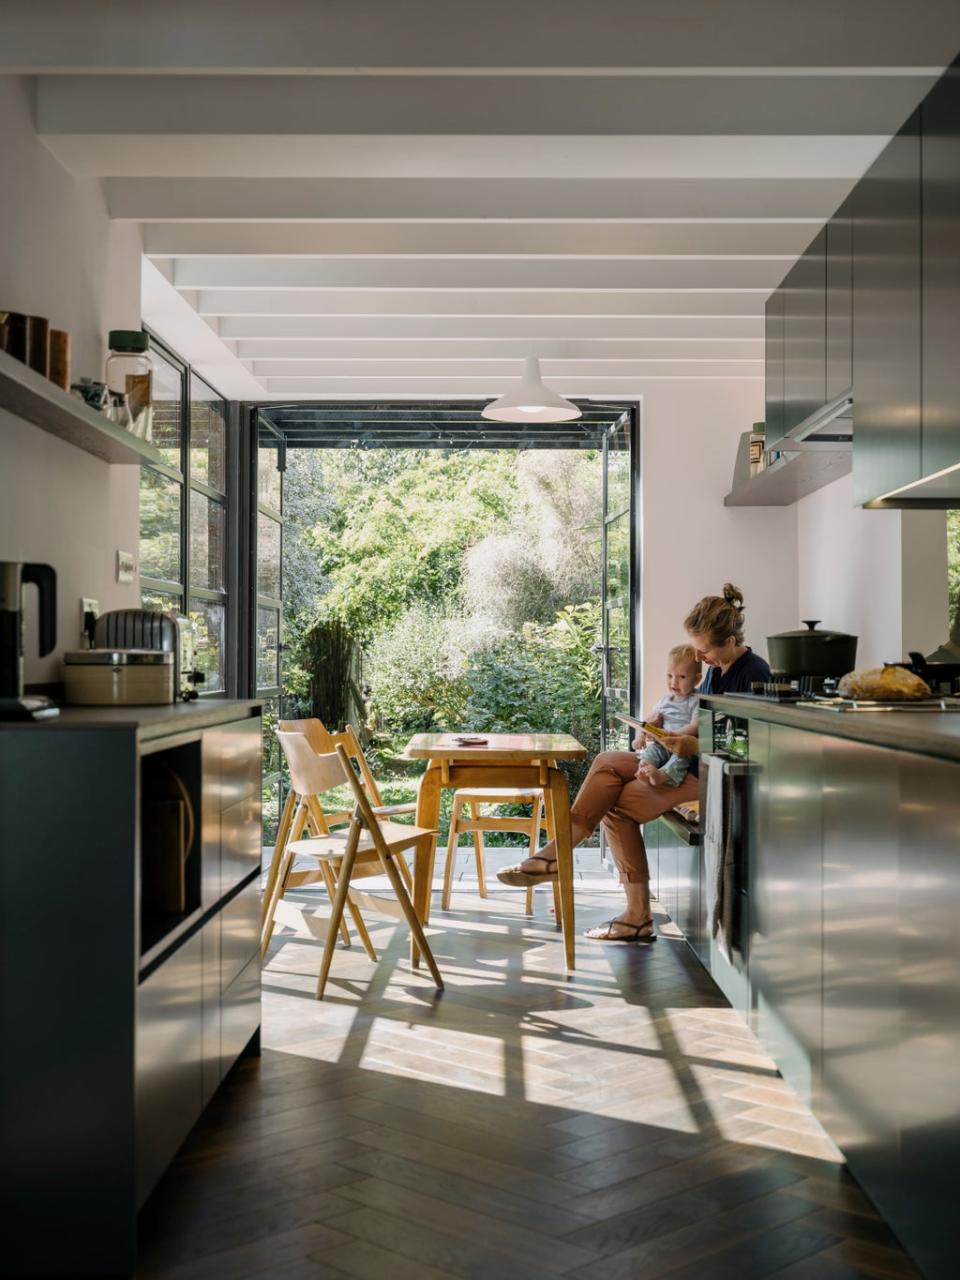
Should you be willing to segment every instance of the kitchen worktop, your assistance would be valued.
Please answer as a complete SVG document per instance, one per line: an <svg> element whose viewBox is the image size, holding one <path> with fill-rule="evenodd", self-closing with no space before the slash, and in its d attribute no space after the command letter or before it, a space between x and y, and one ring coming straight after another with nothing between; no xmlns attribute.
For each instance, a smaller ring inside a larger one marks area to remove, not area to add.
<svg viewBox="0 0 960 1280"><path fill-rule="evenodd" d="M3 729L42 731L53 729L130 728L138 729L140 741L145 741L206 728L238 719L261 708L261 701L207 698L194 701L151 706L107 707L66 706L62 708L59 716L50 720L3 723Z"/></svg>
<svg viewBox="0 0 960 1280"><path fill-rule="evenodd" d="M752 698L727 695L701 695L701 705L719 712L769 723L780 724L829 736L960 762L960 712L890 712L878 711L842 713Z"/></svg>

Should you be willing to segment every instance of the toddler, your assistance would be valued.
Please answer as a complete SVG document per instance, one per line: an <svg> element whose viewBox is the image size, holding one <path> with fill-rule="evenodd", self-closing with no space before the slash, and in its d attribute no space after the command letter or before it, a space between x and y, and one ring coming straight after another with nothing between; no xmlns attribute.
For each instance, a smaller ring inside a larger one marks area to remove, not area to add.
<svg viewBox="0 0 960 1280"><path fill-rule="evenodd" d="M688 733L696 734L698 730L696 723L699 696L696 690L701 678L701 666L694 648L686 643L669 650L667 677L668 694L657 702L647 720L673 734ZM648 778L653 785L677 787L690 769L691 758L672 754L658 741L649 741L639 753L639 772Z"/></svg>

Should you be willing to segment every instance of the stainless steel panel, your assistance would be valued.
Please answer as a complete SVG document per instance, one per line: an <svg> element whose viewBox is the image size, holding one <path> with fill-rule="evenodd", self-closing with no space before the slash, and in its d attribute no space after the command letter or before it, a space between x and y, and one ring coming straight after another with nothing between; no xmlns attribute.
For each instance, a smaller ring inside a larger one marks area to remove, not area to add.
<svg viewBox="0 0 960 1280"><path fill-rule="evenodd" d="M225 990L236 979L240 972L259 949L260 910L259 882L253 881L224 907L218 918L221 924L221 968L220 987Z"/></svg>
<svg viewBox="0 0 960 1280"><path fill-rule="evenodd" d="M765 414L767 447L775 446L784 434L784 321L785 291L782 284L767 300L765 314Z"/></svg>
<svg viewBox="0 0 960 1280"><path fill-rule="evenodd" d="M215 731L206 731L201 739L201 792L200 817L201 855L201 890L202 904L205 910L214 906L221 896L221 836L220 823L222 806L221 785L221 761Z"/></svg>
<svg viewBox="0 0 960 1280"><path fill-rule="evenodd" d="M960 1179L960 765L912 755L900 754L899 975L899 1056L897 1076L902 1178L889 1202L880 1206L928 1277L956 1276L960 1228L956 1211L956 1188Z"/></svg>
<svg viewBox="0 0 960 1280"><path fill-rule="evenodd" d="M260 965L259 956L255 956L248 964L222 997L222 1048L225 1070L229 1070L257 1030L260 1024Z"/></svg>
<svg viewBox="0 0 960 1280"><path fill-rule="evenodd" d="M825 795L824 800L824 1070L820 1113L828 1130L847 1155L852 1170L872 1194L881 1204L895 1186L898 1178L900 1085L898 1074L900 1019L898 988L901 938L898 875L899 851L899 781L897 752L828 737L824 742Z"/></svg>
<svg viewBox="0 0 960 1280"><path fill-rule="evenodd" d="M756 1031L784 1074L806 1102L816 1105L819 1088L822 1044L822 851L822 739L817 735L777 725L771 725L765 787L760 792L764 804L750 874L751 901L750 975L756 1007Z"/></svg>
<svg viewBox="0 0 960 1280"><path fill-rule="evenodd" d="M661 906L665 910L672 920L676 921L678 906L678 838L665 824L661 824L659 843L659 891L658 900Z"/></svg>
<svg viewBox="0 0 960 1280"><path fill-rule="evenodd" d="M259 867L262 853L261 800L259 794L246 798L221 813L221 893L226 894L240 881Z"/></svg>
<svg viewBox="0 0 960 1280"><path fill-rule="evenodd" d="M136 1036L136 1141L138 1205L142 1203L201 1113L202 1099L203 1020L202 1015L203 949L201 933L195 934L138 988Z"/></svg>
<svg viewBox="0 0 960 1280"><path fill-rule="evenodd" d="M221 1041L221 918L218 914L205 925L201 932L203 973L202 990L202 1102L205 1107L222 1080L223 1073Z"/></svg>

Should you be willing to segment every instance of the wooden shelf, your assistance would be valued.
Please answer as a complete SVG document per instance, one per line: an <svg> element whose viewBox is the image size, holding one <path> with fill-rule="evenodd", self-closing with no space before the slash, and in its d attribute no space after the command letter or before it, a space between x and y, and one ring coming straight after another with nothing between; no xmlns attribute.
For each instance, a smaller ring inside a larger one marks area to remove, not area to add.
<svg viewBox="0 0 960 1280"><path fill-rule="evenodd" d="M849 448L831 449L811 449L777 461L755 476L749 477L749 433L744 433L738 451L732 491L723 499L726 507L750 506L773 507L788 506L849 473L852 467L852 453Z"/></svg>
<svg viewBox="0 0 960 1280"><path fill-rule="evenodd" d="M150 444L138 439L71 394L66 392L4 352L0 352L0 408L34 425L111 464L136 465L145 462L158 463L162 461L161 453Z"/></svg>

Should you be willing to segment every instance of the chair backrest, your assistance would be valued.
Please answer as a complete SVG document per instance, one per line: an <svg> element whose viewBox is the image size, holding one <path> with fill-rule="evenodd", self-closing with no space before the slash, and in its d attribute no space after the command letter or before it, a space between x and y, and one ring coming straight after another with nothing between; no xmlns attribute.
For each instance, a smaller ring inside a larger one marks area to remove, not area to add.
<svg viewBox="0 0 960 1280"><path fill-rule="evenodd" d="M285 733L298 733L303 735L317 754L321 755L334 753L335 749L335 743L333 737L324 725L322 721L316 718L308 718L293 720L278 720L277 725L278 730Z"/></svg>
<svg viewBox="0 0 960 1280"><path fill-rule="evenodd" d="M381 806L384 802L360 743L352 726L348 724L342 732L332 735L330 750L334 750L341 746L343 747L349 764L356 767L351 772L358 770L372 805Z"/></svg>
<svg viewBox="0 0 960 1280"><path fill-rule="evenodd" d="M380 818L374 813L370 799L360 779L352 766L350 758L342 742L336 744L336 752L342 767L346 773L356 801L355 813L360 819L363 826L369 831L378 850L382 855L387 855L388 848L380 826Z"/></svg>
<svg viewBox="0 0 960 1280"><path fill-rule="evenodd" d="M288 764L293 791L303 796L313 796L333 789L343 783L347 774L352 780L354 776L352 768L341 759L339 751L317 754L303 733L278 731L277 736Z"/></svg>

